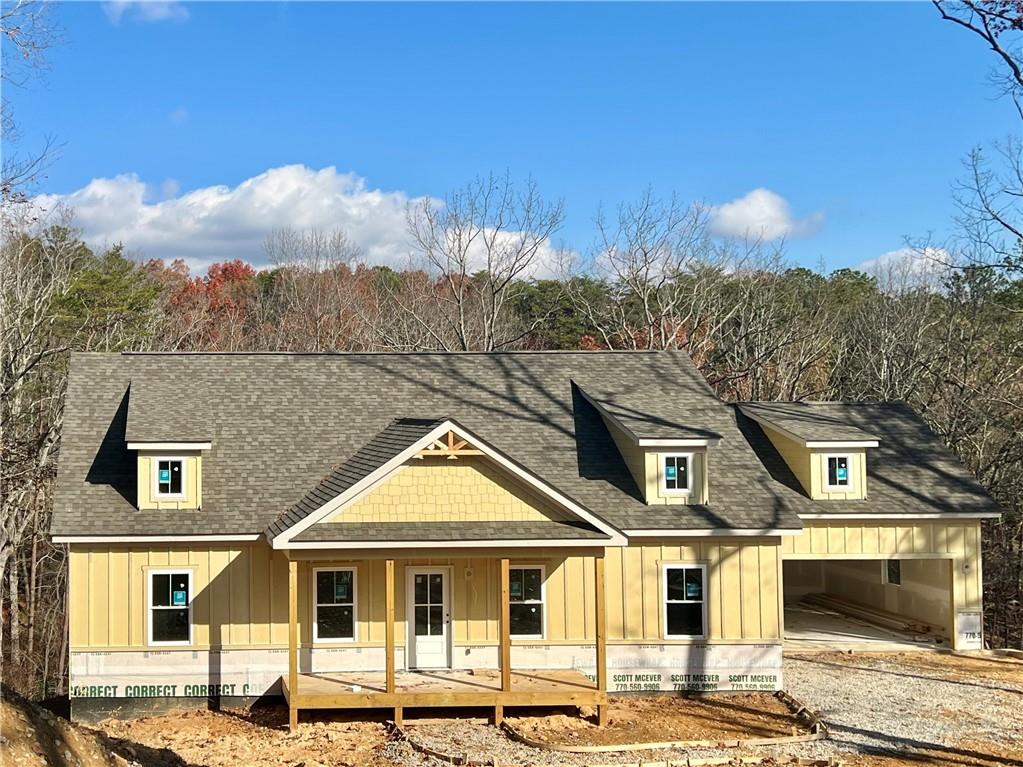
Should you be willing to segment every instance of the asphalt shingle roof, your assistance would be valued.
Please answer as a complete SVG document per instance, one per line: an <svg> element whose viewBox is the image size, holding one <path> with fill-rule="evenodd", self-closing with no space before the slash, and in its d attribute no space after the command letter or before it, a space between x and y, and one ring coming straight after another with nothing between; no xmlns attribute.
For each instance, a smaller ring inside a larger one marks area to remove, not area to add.
<svg viewBox="0 0 1023 767"><path fill-rule="evenodd" d="M721 436L707 425L714 423L721 404L712 394L708 397L697 397L692 394L699 389L695 386L686 392L688 396L681 398L677 387L662 382L629 384L613 391L597 383L582 383L577 381L584 394L611 418L637 438L670 439L717 439Z"/></svg>
<svg viewBox="0 0 1023 767"><path fill-rule="evenodd" d="M744 402L739 405L744 414L764 421L802 440L809 441L855 441L878 440L877 427L870 421L865 427L856 425L856 421L850 420L850 410L839 403L799 402Z"/></svg>
<svg viewBox="0 0 1023 767"><path fill-rule="evenodd" d="M552 520L550 521L475 522L470 525L460 522L351 523L321 523L313 525L295 536L293 540L301 542L323 542L418 541L431 542L452 541L592 539L596 545L610 537L588 525L575 525Z"/></svg>
<svg viewBox="0 0 1023 767"><path fill-rule="evenodd" d="M814 403L812 408L832 421L846 423L867 433L877 435L879 447L866 449L868 499L844 501L810 501L790 469L758 424L740 413L738 422L744 434L780 487L779 494L787 505L802 514L852 513L889 515L931 513L998 513L998 506L984 488L907 403L901 402L879 403ZM742 404L738 409L745 410L748 405Z"/></svg>
<svg viewBox="0 0 1023 767"><path fill-rule="evenodd" d="M912 436L877 483L871 478L871 502L812 502L796 490L771 459L758 426L734 408L718 401L685 353L563 352L475 354L74 354L72 358L52 528L53 535L259 534L284 514L352 482L429 431L438 418L451 418L548 484L619 529L672 530L719 528L772 529L801 527L795 512L831 510L854 503L857 511L873 511L880 483L893 485L883 510L938 511L971 499L989 509L993 504L942 445L910 412L899 427ZM678 436L669 423L721 435L721 442L710 450L710 505L647 506L596 409L578 390L628 397L619 401L662 422L650 434ZM135 506L135 458L125 447L128 436L134 441L212 441L203 459L203 509L196 512L139 511ZM883 450L893 436L873 428L875 415L866 410L856 424L880 435ZM898 479L918 471L933 484L928 492ZM914 469L910 446L917 448L926 468ZM874 469L887 453L877 452ZM932 454L941 460L929 469Z"/></svg>

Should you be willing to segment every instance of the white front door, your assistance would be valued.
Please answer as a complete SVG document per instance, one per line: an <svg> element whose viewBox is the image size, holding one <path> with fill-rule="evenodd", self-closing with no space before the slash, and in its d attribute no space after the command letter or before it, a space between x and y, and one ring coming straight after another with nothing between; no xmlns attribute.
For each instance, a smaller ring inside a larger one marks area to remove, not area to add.
<svg viewBox="0 0 1023 767"><path fill-rule="evenodd" d="M450 636L451 632L450 609L450 570L446 568L408 567L406 594L407 598L406 612L408 631L407 643L408 651L408 668L423 669L451 668Z"/></svg>

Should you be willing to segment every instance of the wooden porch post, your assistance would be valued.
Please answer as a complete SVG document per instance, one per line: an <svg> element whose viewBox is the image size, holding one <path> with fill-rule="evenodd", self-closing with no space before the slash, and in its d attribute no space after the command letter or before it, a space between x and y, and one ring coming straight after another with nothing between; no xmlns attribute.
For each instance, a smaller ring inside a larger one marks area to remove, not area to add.
<svg viewBox="0 0 1023 767"><path fill-rule="evenodd" d="M501 681L501 691L506 692L511 692L510 637L510 587L509 558L501 558L500 563L500 597L499 608L500 612L499 621L499 646ZM495 708L494 720L496 725L500 725L503 719L503 705L498 704Z"/></svg>
<svg viewBox="0 0 1023 767"><path fill-rule="evenodd" d="M289 596L289 665L288 676L289 730L296 731L298 723L298 646L299 642L298 621L298 561L289 559L289 578L288 582Z"/></svg>
<svg viewBox="0 0 1023 767"><path fill-rule="evenodd" d="M395 693L395 644L394 627L395 605L395 560L387 559L385 563L385 645L386 693L391 694ZM403 711L401 705L394 705L394 720L396 725L401 726L403 717Z"/></svg>
<svg viewBox="0 0 1023 767"><path fill-rule="evenodd" d="M595 622L596 644L596 667L597 687L602 696L606 696L607 688L606 628L605 571L604 555L601 553L595 557L594 565L595 581ZM603 726L607 723L608 715L608 704L598 704L598 725Z"/></svg>

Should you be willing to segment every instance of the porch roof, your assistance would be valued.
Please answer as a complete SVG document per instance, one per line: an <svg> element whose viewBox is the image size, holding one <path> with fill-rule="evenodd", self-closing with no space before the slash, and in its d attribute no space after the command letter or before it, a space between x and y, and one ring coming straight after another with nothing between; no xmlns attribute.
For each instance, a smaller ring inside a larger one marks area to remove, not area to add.
<svg viewBox="0 0 1023 767"><path fill-rule="evenodd" d="M319 523L308 528L293 539L297 542L391 542L420 541L434 543L472 541L527 540L542 540L555 539L561 541L575 539L597 542L607 540L611 537L589 525L551 520L547 521L453 522L350 523Z"/></svg>

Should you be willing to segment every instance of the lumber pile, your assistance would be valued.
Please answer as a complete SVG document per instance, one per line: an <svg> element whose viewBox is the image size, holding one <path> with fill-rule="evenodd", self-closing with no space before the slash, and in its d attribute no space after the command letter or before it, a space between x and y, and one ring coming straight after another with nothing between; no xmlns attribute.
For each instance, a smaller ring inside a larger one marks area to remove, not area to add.
<svg viewBox="0 0 1023 767"><path fill-rule="evenodd" d="M937 633L936 627L909 617L886 611L855 601L829 594L819 593L806 595L803 599L805 603L830 610L841 614L859 619L877 626L903 632L918 634L930 634Z"/></svg>

